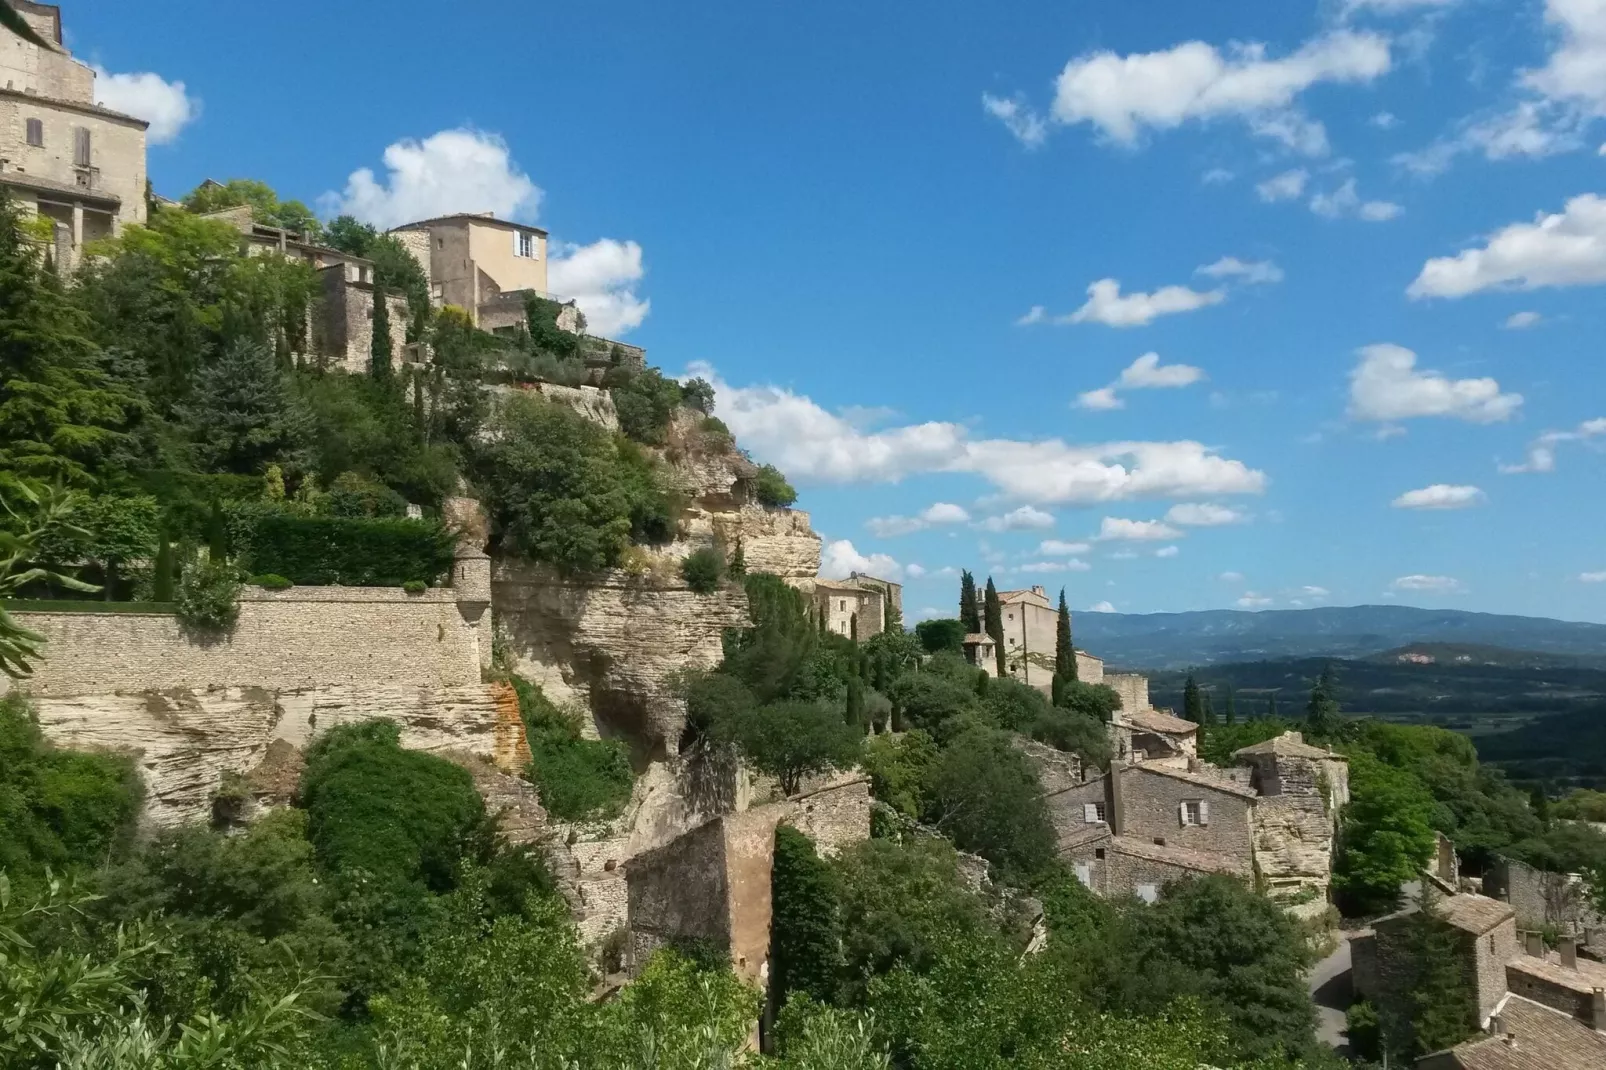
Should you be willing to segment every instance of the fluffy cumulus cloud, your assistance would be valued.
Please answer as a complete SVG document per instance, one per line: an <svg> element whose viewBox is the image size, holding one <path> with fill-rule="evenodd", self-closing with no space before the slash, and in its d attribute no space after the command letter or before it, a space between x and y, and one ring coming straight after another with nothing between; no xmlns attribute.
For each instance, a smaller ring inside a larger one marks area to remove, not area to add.
<svg viewBox="0 0 1606 1070"><path fill-rule="evenodd" d="M1465 591L1465 585L1458 579L1449 576L1437 575L1412 574L1395 579L1391 585L1392 590L1436 594L1457 594Z"/></svg>
<svg viewBox="0 0 1606 1070"><path fill-rule="evenodd" d="M1106 50L1072 59L1058 77L1051 117L1064 125L1088 123L1116 144L1135 146L1146 131L1173 129L1191 121L1239 118L1257 135L1277 139L1294 150L1317 155L1326 150L1325 132L1295 109L1298 96L1317 83L1365 83L1388 71L1391 61L1387 41L1379 35L1340 30L1317 37L1290 55L1273 58L1262 43L1237 44L1224 51L1202 41L1186 42L1164 51L1123 55Z"/></svg>
<svg viewBox="0 0 1606 1070"><path fill-rule="evenodd" d="M1072 542L1052 539L1043 541L1038 545L1037 553L1050 556L1071 556L1088 552L1092 548L1089 542Z"/></svg>
<svg viewBox="0 0 1606 1070"><path fill-rule="evenodd" d="M1125 404L1118 396L1118 392L1124 390L1182 388L1206 379L1203 369L1184 364L1163 365L1157 352L1149 352L1139 357L1123 371L1115 382L1105 387L1080 394L1075 403L1077 407L1092 410L1123 409Z"/></svg>
<svg viewBox="0 0 1606 1070"><path fill-rule="evenodd" d="M175 140L184 127L199 115L201 102L188 94L184 81L168 81L152 72L112 73L97 65L93 67L95 77L94 98L102 106L148 121L147 139L153 145L167 144Z"/></svg>
<svg viewBox="0 0 1606 1070"><path fill-rule="evenodd" d="M1426 487L1405 492L1394 499L1391 504L1396 508L1420 510L1451 510L1467 508L1481 504L1487 500L1485 493L1477 486L1465 485L1435 484Z"/></svg>
<svg viewBox="0 0 1606 1070"><path fill-rule="evenodd" d="M443 130L422 140L406 139L390 144L383 153L385 176L379 178L371 168L362 168L350 174L343 192L325 194L321 202L330 214L349 214L384 230L404 223L459 212L490 212L503 219L534 220L544 194L514 161L506 142L497 135L469 129Z"/></svg>
<svg viewBox="0 0 1606 1070"><path fill-rule="evenodd" d="M1542 322L1542 317L1540 313L1532 311L1520 311L1510 315L1502 324L1504 328L1514 330L1526 329L1536 326Z"/></svg>
<svg viewBox="0 0 1606 1070"><path fill-rule="evenodd" d="M1094 537L1100 541L1163 541L1181 537L1185 533L1178 528L1162 521L1152 520L1136 520L1107 516L1102 519L1099 533Z"/></svg>
<svg viewBox="0 0 1606 1070"><path fill-rule="evenodd" d="M1088 288L1089 298L1080 308L1058 321L1072 323L1092 322L1114 327L1132 327L1146 325L1161 316L1187 312L1219 303L1226 298L1224 290L1197 291L1189 287L1178 285L1165 286L1151 293L1138 292L1122 295L1119 280L1106 278L1095 281Z"/></svg>
<svg viewBox="0 0 1606 1070"><path fill-rule="evenodd" d="M1269 203L1296 199L1302 196L1310 176L1307 170L1300 168L1282 172L1257 184L1256 191L1260 199Z"/></svg>
<svg viewBox="0 0 1606 1070"><path fill-rule="evenodd" d="M1406 292L1413 298L1441 297L1457 298L1488 289L1531 289L1606 283L1606 200L1594 194L1584 194L1570 199L1561 213L1538 215L1533 223L1513 223L1492 234L1485 245L1427 261Z"/></svg>
<svg viewBox="0 0 1606 1070"><path fill-rule="evenodd" d="M889 555L878 553L867 555L860 553L850 540L834 540L823 545L819 576L833 579L846 579L854 572L860 572L886 579L899 580L905 575L902 565Z"/></svg>
<svg viewBox="0 0 1606 1070"><path fill-rule="evenodd" d="M891 537L908 534L941 525L963 524L970 520L970 514L963 507L952 503L938 502L928 507L916 516L895 516L876 517L869 519L866 524L873 534L882 537Z"/></svg>
<svg viewBox="0 0 1606 1070"><path fill-rule="evenodd" d="M1248 518L1242 511L1217 504L1216 503L1180 503L1172 507L1165 516L1165 521L1176 525L1198 527L1226 526L1244 522Z"/></svg>
<svg viewBox="0 0 1606 1070"><path fill-rule="evenodd" d="M1535 473L1548 473L1555 470L1557 447L1564 443L1606 443L1606 416L1585 421L1572 430L1562 431L1546 431L1529 444L1524 462L1516 464L1501 464L1498 470L1504 474Z"/></svg>
<svg viewBox="0 0 1606 1070"><path fill-rule="evenodd" d="M605 337L620 337L641 324L650 310L650 300L640 298L635 290L645 273L642 250L637 242L603 239L587 245L565 245L549 261L548 283L553 293L574 299L586 317L588 332Z"/></svg>
<svg viewBox="0 0 1606 1070"><path fill-rule="evenodd" d="M978 522L976 528L990 532L995 532L1046 530L1054 525L1055 521L1053 515L1040 509L1025 505L1004 514L990 517Z"/></svg>
<svg viewBox="0 0 1606 1070"><path fill-rule="evenodd" d="M1155 549L1154 556L1158 558L1173 558L1179 555L1180 551L1179 546L1171 545Z"/></svg>
<svg viewBox="0 0 1606 1070"><path fill-rule="evenodd" d="M974 438L963 424L936 421L869 431L823 408L807 397L773 385L737 387L726 384L710 366L698 363L687 370L710 380L718 392L721 418L757 457L775 464L795 479L826 483L893 482L918 473L969 473L982 477L1004 496L1032 505L1093 503L1146 498L1194 498L1261 493L1266 486L1266 475L1195 441L1116 441L1076 446L1059 439L1027 440Z"/></svg>
<svg viewBox="0 0 1606 1070"><path fill-rule="evenodd" d="M1606 4L1598 0L1546 0L1546 20L1558 33L1558 44L1543 67L1523 73L1522 83L1548 100L1576 107L1590 115L1606 115Z"/></svg>
<svg viewBox="0 0 1606 1070"><path fill-rule="evenodd" d="M1284 277L1282 270L1272 261L1243 261L1233 256L1225 256L1210 264L1197 268L1195 273L1218 279L1233 279L1250 284L1265 284L1281 282Z"/></svg>
<svg viewBox="0 0 1606 1070"><path fill-rule="evenodd" d="M1020 98L1003 98L984 93L982 99L984 111L1000 121L1021 143L1029 148L1034 148L1042 144L1047 137L1048 123L1044 117L1036 113Z"/></svg>
<svg viewBox="0 0 1606 1070"><path fill-rule="evenodd" d="M1309 203L1310 210L1320 216L1331 219L1344 218L1356 218L1370 222L1384 222L1395 218L1403 213L1403 208L1391 202L1381 201L1364 201L1358 196L1356 179L1350 178L1333 191L1314 194Z"/></svg>
<svg viewBox="0 0 1606 1070"><path fill-rule="evenodd" d="M1113 613L1117 612L1116 607L1108 600L1097 602L1089 606L1087 611L1098 613Z"/></svg>
<svg viewBox="0 0 1606 1070"><path fill-rule="evenodd" d="M1448 417L1476 423L1490 423L1508 420L1524 400L1519 394L1502 392L1495 378L1452 380L1436 372L1416 369L1416 353L1397 345L1384 343L1367 346L1359 350L1360 360L1351 374L1349 413L1353 419L1384 422L1419 417Z"/></svg>

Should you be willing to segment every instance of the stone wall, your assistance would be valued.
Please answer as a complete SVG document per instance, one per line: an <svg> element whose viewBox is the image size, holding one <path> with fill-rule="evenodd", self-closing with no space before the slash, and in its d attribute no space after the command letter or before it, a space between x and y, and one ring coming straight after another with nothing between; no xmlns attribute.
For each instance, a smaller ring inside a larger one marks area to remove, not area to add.
<svg viewBox="0 0 1606 1070"><path fill-rule="evenodd" d="M630 961L641 964L658 947L677 939L703 939L728 945L730 937L729 891L725 857L725 829L722 820L716 818L664 845L636 856L624 867L627 875Z"/></svg>
<svg viewBox="0 0 1606 1070"><path fill-rule="evenodd" d="M1539 929L1547 926L1588 936L1592 948L1603 938L1599 931L1606 927L1606 918L1591 908L1587 883L1576 875L1549 872L1537 869L1515 859L1497 857L1484 875L1484 894L1508 902L1515 912L1519 923L1526 928Z"/></svg>
<svg viewBox="0 0 1606 1070"><path fill-rule="evenodd" d="M320 317L315 325L314 340L317 351L328 359L330 366L355 374L369 374L371 367L373 331L374 290L370 284L349 281L345 263L336 263L319 271L323 292ZM409 313L405 294L386 294L392 350L392 367L398 366L403 358Z"/></svg>
<svg viewBox="0 0 1606 1070"><path fill-rule="evenodd" d="M1330 883L1334 825L1320 796L1284 796L1258 798L1253 807L1251 817L1254 861L1268 892L1274 895L1293 894L1309 886L1324 892Z"/></svg>
<svg viewBox="0 0 1606 1070"><path fill-rule="evenodd" d="M1102 683L1113 688L1121 699L1121 711L1134 712L1151 709L1147 677L1139 674L1117 673L1107 673L1103 675Z"/></svg>
<svg viewBox="0 0 1606 1070"><path fill-rule="evenodd" d="M1055 830L1057 842L1062 844L1080 837L1093 828L1102 827L1109 828L1112 817L1108 810L1108 776L1099 776L1076 785L1049 791L1045 798L1050 824ZM1105 810L1104 821L1089 821L1087 807L1095 804Z"/></svg>
<svg viewBox="0 0 1606 1070"><path fill-rule="evenodd" d="M231 633L216 642L191 638L172 614L69 612L17 612L18 623L46 636L45 657L25 686L31 694L47 697L246 686L276 691L338 685L437 688L476 684L480 680L481 620L467 620L449 587L411 596L399 589L328 586L269 591L249 586L242 591L238 621Z"/></svg>
<svg viewBox="0 0 1606 1070"><path fill-rule="evenodd" d="M1088 779L1090 773L1097 774L1096 767L1090 770L1076 754L1065 752L1022 736L1012 737L1013 745L1026 756L1036 771L1043 792L1050 795L1063 789L1081 784Z"/></svg>
<svg viewBox="0 0 1606 1070"><path fill-rule="evenodd" d="M1118 834L1144 840L1163 840L1165 845L1213 854L1247 866L1253 857L1250 816L1253 800L1238 792L1208 784L1201 778L1184 779L1141 766L1128 767L1120 773L1122 802ZM1208 804L1207 824L1183 825L1180 815L1182 802L1196 800Z"/></svg>
<svg viewBox="0 0 1606 1070"><path fill-rule="evenodd" d="M1099 684L1104 682L1105 675L1103 660L1081 650L1074 651L1079 682L1090 684Z"/></svg>

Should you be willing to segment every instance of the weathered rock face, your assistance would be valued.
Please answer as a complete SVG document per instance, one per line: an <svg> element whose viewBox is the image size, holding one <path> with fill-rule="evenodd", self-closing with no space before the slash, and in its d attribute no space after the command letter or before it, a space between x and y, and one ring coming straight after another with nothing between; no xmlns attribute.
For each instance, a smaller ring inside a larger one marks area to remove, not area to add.
<svg viewBox="0 0 1606 1070"><path fill-rule="evenodd" d="M206 820L226 772L244 776L260 805L282 805L290 799L301 771L301 753L314 736L338 725L388 717L400 726L402 746L437 754L471 769L491 809L510 807L504 831L521 842L531 842L544 821L532 789L509 775L530 761L515 694L504 684L440 688L333 686L278 692L253 687L228 687L202 691L188 689L40 698L34 702L45 737L64 747L121 751L133 755L147 792L141 825L150 829Z"/></svg>
<svg viewBox="0 0 1606 1070"><path fill-rule="evenodd" d="M1310 795L1284 795L1258 798L1250 814L1255 864L1269 892L1275 895L1290 895L1310 886L1325 892L1330 882L1333 841L1333 822L1321 797Z"/></svg>

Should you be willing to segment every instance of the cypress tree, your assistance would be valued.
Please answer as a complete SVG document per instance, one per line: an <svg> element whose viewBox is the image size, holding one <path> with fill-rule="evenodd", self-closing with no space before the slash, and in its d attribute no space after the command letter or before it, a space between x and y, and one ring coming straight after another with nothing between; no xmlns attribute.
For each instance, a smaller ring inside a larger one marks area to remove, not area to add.
<svg viewBox="0 0 1606 1070"><path fill-rule="evenodd" d="M1183 701L1184 708L1183 716L1186 720L1196 723L1201 723L1203 715L1203 704L1200 689L1193 674L1190 673L1185 682Z"/></svg>
<svg viewBox="0 0 1606 1070"><path fill-rule="evenodd" d="M1071 629L1071 619L1063 586L1060 594L1056 624L1055 669L1051 684L1052 703L1056 706L1061 705L1063 696L1070 683L1077 680L1077 671Z"/></svg>
<svg viewBox="0 0 1606 1070"><path fill-rule="evenodd" d="M387 299L383 285L376 283L373 289L373 304L370 372L375 379L388 379L392 372L393 351Z"/></svg>
<svg viewBox="0 0 1606 1070"><path fill-rule="evenodd" d="M777 1008L791 992L801 991L825 1003L834 997L841 961L836 888L830 867L818 855L811 839L787 824L777 826L772 867L772 913L770 951L772 975L769 990Z"/></svg>
<svg viewBox="0 0 1606 1070"><path fill-rule="evenodd" d="M210 560L220 564L227 559L227 531L221 500L214 498L211 503L206 529L207 542Z"/></svg>
<svg viewBox="0 0 1606 1070"><path fill-rule="evenodd" d="M982 626L978 611L978 605L973 574L967 570L961 572L961 587L959 613L959 618L964 625L967 634L975 634L982 632Z"/></svg>
<svg viewBox="0 0 1606 1070"><path fill-rule="evenodd" d="M1006 663L1001 605L993 579L989 576L985 589L983 617L986 634L994 641L996 660L996 675L1002 679L1006 674Z"/></svg>
<svg viewBox="0 0 1606 1070"><path fill-rule="evenodd" d="M1216 722L1215 712L1213 706L1213 702L1211 694L1207 692L1202 695L1203 703L1201 717L1199 722L1202 726L1213 727Z"/></svg>
<svg viewBox="0 0 1606 1070"><path fill-rule="evenodd" d="M1431 885L1424 881L1419 907L1406 921L1405 942L1412 974L1402 990L1406 995L1412 1058L1453 1047L1477 1031L1478 1006L1459 932L1438 914L1437 896ZM1392 1029L1396 1043L1404 1030Z"/></svg>
<svg viewBox="0 0 1606 1070"><path fill-rule="evenodd" d="M1276 719L1278 716L1275 693L1275 691L1268 696L1267 719Z"/></svg>
<svg viewBox="0 0 1606 1070"><path fill-rule="evenodd" d="M1337 699L1337 684L1330 662L1324 668L1311 693L1306 713L1306 732L1314 738L1330 738L1337 733L1340 722L1340 709Z"/></svg>
<svg viewBox="0 0 1606 1070"><path fill-rule="evenodd" d="M745 557L741 538L738 536L733 553L728 564L728 571L730 575L737 577L744 576L746 572Z"/></svg>
<svg viewBox="0 0 1606 1070"><path fill-rule="evenodd" d="M850 625L849 636L852 642L858 643L858 634L857 613L850 614Z"/></svg>
<svg viewBox="0 0 1606 1070"><path fill-rule="evenodd" d="M1235 699L1235 695L1233 689L1229 686L1226 693L1224 716L1224 721L1226 725L1231 726L1235 724L1237 719Z"/></svg>
<svg viewBox="0 0 1606 1070"><path fill-rule="evenodd" d="M864 691L863 683L858 674L848 676L845 719L847 723L866 729Z"/></svg>
<svg viewBox="0 0 1606 1070"><path fill-rule="evenodd" d="M153 566L153 589L152 600L158 602L172 602L175 593L174 574L175 555L171 541L164 537L160 542Z"/></svg>

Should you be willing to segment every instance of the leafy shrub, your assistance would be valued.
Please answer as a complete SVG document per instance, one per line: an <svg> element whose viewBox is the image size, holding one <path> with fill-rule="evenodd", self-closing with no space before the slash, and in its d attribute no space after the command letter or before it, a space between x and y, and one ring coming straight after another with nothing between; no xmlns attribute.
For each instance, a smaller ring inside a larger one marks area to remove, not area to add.
<svg viewBox="0 0 1606 1070"><path fill-rule="evenodd" d="M775 466L767 464L762 466L754 480L754 494L759 503L767 507L782 508L790 507L797 499L797 493L784 476Z"/></svg>
<svg viewBox="0 0 1606 1070"><path fill-rule="evenodd" d="M712 384L700 377L694 377L682 385L682 403L704 414L711 420L715 405L715 392ZM708 420L704 420L704 429L707 430ZM720 428L725 426L720 422Z"/></svg>
<svg viewBox="0 0 1606 1070"><path fill-rule="evenodd" d="M965 734L945 750L930 774L928 819L950 836L960 849L980 854L1013 879L1027 878L1043 870L1054 857L1055 841L1035 769L1003 732L980 730Z"/></svg>
<svg viewBox="0 0 1606 1070"><path fill-rule="evenodd" d="M781 1000L796 991L822 1001L834 998L840 966L840 957L835 884L829 865L820 859L809 836L783 823L775 831L771 886L772 906L770 950L772 992Z"/></svg>
<svg viewBox="0 0 1606 1070"><path fill-rule="evenodd" d="M947 651L958 653L962 650L963 641L966 634L964 625L959 619L943 618L934 618L918 622L915 627L915 633L925 651L932 654Z"/></svg>
<svg viewBox="0 0 1606 1070"><path fill-rule="evenodd" d="M236 569L224 561L209 559L186 570L177 593L177 614L182 625L195 632L209 634L226 632L234 626L239 614L238 601L241 586Z"/></svg>
<svg viewBox="0 0 1606 1070"><path fill-rule="evenodd" d="M284 590L294 586L293 582L284 576L272 573L265 573L251 577L250 583L268 590Z"/></svg>
<svg viewBox="0 0 1606 1070"><path fill-rule="evenodd" d="M355 586L396 587L411 579L436 580L452 568L455 541L439 522L389 518L306 517L277 512L260 516L251 535L250 561L256 570L286 576L295 583L305 585L345 584Z"/></svg>
<svg viewBox="0 0 1606 1070"><path fill-rule="evenodd" d="M460 861L472 852L485 820L484 807L469 772L443 759L400 748L398 727L389 721L373 721L333 728L310 748L300 788L300 800L308 815L308 833L323 869L332 872L362 870L385 885L420 883L435 891L452 888Z"/></svg>
<svg viewBox="0 0 1606 1070"><path fill-rule="evenodd" d="M708 416L700 422L699 429L707 446L715 450L729 450L734 444L735 440L733 434L725 423L716 417Z"/></svg>
<svg viewBox="0 0 1606 1070"><path fill-rule="evenodd" d="M682 389L678 383L665 377L655 368L639 370L619 366L609 369L607 381L618 416L621 429L629 438L646 445L663 445L675 409L682 401Z"/></svg>
<svg viewBox="0 0 1606 1070"><path fill-rule="evenodd" d="M616 816L630 797L634 781L626 744L619 740L589 740L581 737L577 719L558 709L536 685L514 675L509 679L516 692L532 756L526 777L539 788L542 806L555 818L574 821Z"/></svg>
<svg viewBox="0 0 1606 1070"><path fill-rule="evenodd" d="M406 515L407 501L401 494L382 484L352 472L344 472L335 479L323 501L323 508L330 516L345 517L402 517Z"/></svg>
<svg viewBox="0 0 1606 1070"><path fill-rule="evenodd" d="M692 591L702 594L710 593L717 589L724 578L725 572L725 562L723 556L715 547L701 547L682 561L681 573L683 578Z"/></svg>
<svg viewBox="0 0 1606 1070"><path fill-rule="evenodd" d="M840 709L828 704L798 701L785 701L741 712L713 724L714 737L735 746L755 770L776 777L784 794L789 796L798 793L804 776L851 766L859 757L863 733L860 727L846 723Z"/></svg>
<svg viewBox="0 0 1606 1070"><path fill-rule="evenodd" d="M423 593L427 590L429 586L425 581L415 579L404 582L402 586L404 591L411 595L418 595Z"/></svg>

